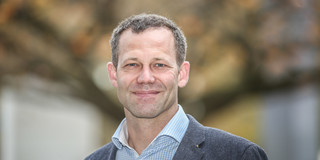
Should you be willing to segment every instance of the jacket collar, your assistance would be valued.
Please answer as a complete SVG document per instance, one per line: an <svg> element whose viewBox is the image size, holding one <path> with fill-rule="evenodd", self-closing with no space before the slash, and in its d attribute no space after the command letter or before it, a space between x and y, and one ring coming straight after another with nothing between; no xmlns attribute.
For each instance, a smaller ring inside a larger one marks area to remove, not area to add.
<svg viewBox="0 0 320 160"><path fill-rule="evenodd" d="M187 115L190 121L186 132L175 154L173 158L175 160L182 160L180 159L187 160L200 160L203 156L204 152L201 147L202 144L205 140L205 130L203 125L202 125L194 119L191 115ZM115 145L112 145L111 153L107 159L111 160L115 159L117 148Z"/></svg>
<svg viewBox="0 0 320 160"><path fill-rule="evenodd" d="M187 115L190 121L189 124L188 128L176 152L173 158L174 159L180 160L181 159L188 160L188 159L192 160L196 160L201 159L204 153L204 152L201 147L202 144L205 140L205 131L204 126L203 126L198 122L190 115Z"/></svg>
<svg viewBox="0 0 320 160"><path fill-rule="evenodd" d="M118 149L113 143L111 146L111 151L109 155L107 155L108 157L104 159L109 160L115 160L116 158L116 154Z"/></svg>

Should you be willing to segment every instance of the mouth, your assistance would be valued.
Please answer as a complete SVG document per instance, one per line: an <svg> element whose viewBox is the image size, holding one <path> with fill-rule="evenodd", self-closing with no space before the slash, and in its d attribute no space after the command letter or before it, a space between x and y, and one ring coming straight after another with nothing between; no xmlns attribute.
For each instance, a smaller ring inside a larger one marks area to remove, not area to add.
<svg viewBox="0 0 320 160"><path fill-rule="evenodd" d="M139 97L144 98L153 97L159 94L161 92L159 91L135 91L131 93L133 93L133 94Z"/></svg>

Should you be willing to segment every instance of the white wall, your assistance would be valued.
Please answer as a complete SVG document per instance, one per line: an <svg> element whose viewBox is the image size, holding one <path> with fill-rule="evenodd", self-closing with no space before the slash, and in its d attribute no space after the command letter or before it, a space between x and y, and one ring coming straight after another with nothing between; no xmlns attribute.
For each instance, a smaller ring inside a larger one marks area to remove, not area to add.
<svg viewBox="0 0 320 160"><path fill-rule="evenodd" d="M25 77L21 79L11 79L15 82L3 87L0 91L0 101L1 139L1 160L78 160L82 159L99 146L101 146L101 139L103 133L101 128L103 124L102 114L97 111L94 106L81 100L71 97L64 86L43 81L33 77Z"/></svg>
<svg viewBox="0 0 320 160"><path fill-rule="evenodd" d="M263 113L264 125L265 145L264 145L270 159L275 160L314 160L318 159L319 126L319 99L318 87L314 85L310 85L308 86L299 87L290 90L273 92L274 93L265 96L265 108Z"/></svg>

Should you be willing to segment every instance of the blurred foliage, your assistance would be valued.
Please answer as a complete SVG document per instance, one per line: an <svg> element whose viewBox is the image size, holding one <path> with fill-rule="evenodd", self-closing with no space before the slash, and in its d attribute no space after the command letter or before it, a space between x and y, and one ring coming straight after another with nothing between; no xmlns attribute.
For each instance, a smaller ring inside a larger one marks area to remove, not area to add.
<svg viewBox="0 0 320 160"><path fill-rule="evenodd" d="M188 53L187 58L191 63L191 77L188 85L180 91L180 103L190 106L199 102L204 105L205 115L227 105L244 94L253 93L261 93L277 89L292 87L306 83L319 83L319 39L320 35L319 26L320 2L315 0L285 0L281 1L273 0L269 1L255 0L187 0L183 1L173 0L154 1L144 0L131 1L127 0L94 0L90 1L80 0L1 0L0 5L0 79L9 75L16 75L33 74L48 80L66 84L71 87L75 95L87 100L95 105L111 117L121 121L123 115L122 110L118 103L106 77L96 75L105 75L106 69L101 71L101 66L105 66L111 55L108 41L113 28L123 19L133 14L145 13L157 13L171 18L180 26L187 36L188 44ZM99 84L105 82L105 86Z"/></svg>
<svg viewBox="0 0 320 160"><path fill-rule="evenodd" d="M259 130L263 127L257 127L261 125L261 97L254 95L246 95L233 102L223 109L219 110L219 112L214 112L210 114L204 119L202 123L207 126L211 126L227 131L245 138L257 143L261 144L263 140L261 132Z"/></svg>

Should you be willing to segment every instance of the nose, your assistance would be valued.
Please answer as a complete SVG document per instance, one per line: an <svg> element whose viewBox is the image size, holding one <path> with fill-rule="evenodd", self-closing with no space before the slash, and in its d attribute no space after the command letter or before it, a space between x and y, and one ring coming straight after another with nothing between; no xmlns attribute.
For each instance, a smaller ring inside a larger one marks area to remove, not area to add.
<svg viewBox="0 0 320 160"><path fill-rule="evenodd" d="M137 83L144 83L146 84L150 83L154 83L155 79L155 77L153 75L152 70L151 72L150 68L146 67L142 69L140 73L137 81L139 82Z"/></svg>

